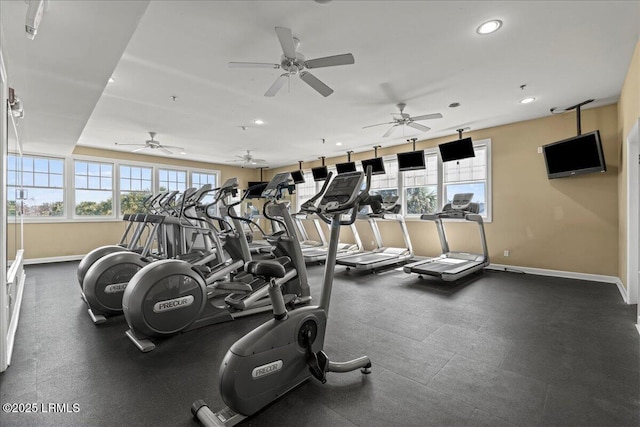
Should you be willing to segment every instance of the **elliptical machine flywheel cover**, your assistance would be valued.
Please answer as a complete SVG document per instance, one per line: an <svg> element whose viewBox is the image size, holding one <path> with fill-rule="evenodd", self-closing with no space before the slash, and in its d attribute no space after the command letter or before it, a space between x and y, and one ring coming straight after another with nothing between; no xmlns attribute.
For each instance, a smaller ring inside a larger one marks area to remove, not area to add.
<svg viewBox="0 0 640 427"><path fill-rule="evenodd" d="M115 252L120 252L127 251L127 249L121 246L117 245L106 245L94 249L85 255L80 262L77 269L77 278L80 286L82 289L85 276L92 265L97 261L105 256Z"/></svg>
<svg viewBox="0 0 640 427"><path fill-rule="evenodd" d="M122 301L125 288L134 275L141 269L149 263L141 258L139 254L127 251L111 253L97 260L89 269L84 278L82 288L87 301L94 312L109 315L118 314L122 313Z"/></svg>
<svg viewBox="0 0 640 427"><path fill-rule="evenodd" d="M131 280L125 291L123 298L123 310L128 324L135 333L150 337L164 337L176 334L188 327L201 316L207 302L207 289L203 278L187 262L179 260L163 260L149 264L138 272Z"/></svg>

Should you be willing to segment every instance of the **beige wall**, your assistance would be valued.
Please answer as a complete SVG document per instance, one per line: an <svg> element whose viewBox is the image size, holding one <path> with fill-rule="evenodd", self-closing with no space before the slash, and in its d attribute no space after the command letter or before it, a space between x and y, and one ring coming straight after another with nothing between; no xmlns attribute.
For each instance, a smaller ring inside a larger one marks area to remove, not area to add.
<svg viewBox="0 0 640 427"><path fill-rule="evenodd" d="M576 113L563 114L466 133L475 140L490 138L492 143L493 222L485 225L491 260L495 263L567 271L618 276L618 149L619 145L617 107L611 105L582 111L582 132L600 129L608 171L602 174L592 174L553 180L547 179L543 156L537 152L539 146L576 135ZM441 251L434 224L420 221L407 221L415 253L419 255L436 255ZM480 250L475 224L450 223L447 230L452 250ZM389 246L400 245L402 241L396 223L381 224L381 230ZM417 149L429 148L455 138L451 136L417 142ZM378 150L378 155L384 155L410 150L410 144ZM353 154L352 161L372 157L373 151ZM269 171L269 177L279 171L296 169L297 165ZM370 246L371 236L363 231L362 238L366 246ZM343 157L327 159L327 165L347 160ZM318 166L320 161L304 164L305 168ZM505 249L510 251L510 257L502 256Z"/></svg>
<svg viewBox="0 0 640 427"><path fill-rule="evenodd" d="M118 242L125 226L119 221L90 222L82 221L67 221L59 223L25 223L24 228L25 259L34 259L82 255L99 246ZM128 153L84 147L76 147L73 154L78 155L118 160L123 160L204 170L215 170L220 171L222 180L233 177L237 177L239 182L239 188L246 188L247 181L257 181L260 177L259 169L248 169L219 164L215 164L185 160ZM18 238L16 227L10 224L8 228L8 254L15 253L15 242Z"/></svg>
<svg viewBox="0 0 640 427"><path fill-rule="evenodd" d="M627 152L626 139L634 125L640 118L640 40L636 46L624 84L622 88L620 98L618 104L618 125L619 157L620 170L618 176L618 215L619 219L618 242L619 257L618 264L618 275L626 286L627 254L627 173L626 166Z"/></svg>

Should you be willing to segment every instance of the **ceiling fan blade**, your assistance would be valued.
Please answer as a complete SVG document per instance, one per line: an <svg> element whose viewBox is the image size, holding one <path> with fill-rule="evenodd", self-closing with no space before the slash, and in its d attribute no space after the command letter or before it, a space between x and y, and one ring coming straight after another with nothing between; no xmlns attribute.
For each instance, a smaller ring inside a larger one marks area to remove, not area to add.
<svg viewBox="0 0 640 427"><path fill-rule="evenodd" d="M310 69L315 68L354 64L355 60L352 54L348 53L349 54L344 54L326 57L319 58L305 61L305 66Z"/></svg>
<svg viewBox="0 0 640 427"><path fill-rule="evenodd" d="M362 129L373 127L384 125L392 124L396 123L395 121L393 122L388 122L371 125L365 126Z"/></svg>
<svg viewBox="0 0 640 427"><path fill-rule="evenodd" d="M159 150L167 154L173 154L170 150L166 149L163 145L162 147L157 147Z"/></svg>
<svg viewBox="0 0 640 427"><path fill-rule="evenodd" d="M444 117L441 115L443 114L437 113L433 114L430 114L412 117L410 119L413 121L420 120L435 119Z"/></svg>
<svg viewBox="0 0 640 427"><path fill-rule="evenodd" d="M291 29L282 27L275 27L275 30L281 45L283 52L286 57L293 60L296 56L295 42L294 41Z"/></svg>
<svg viewBox="0 0 640 427"><path fill-rule="evenodd" d="M280 68L280 64L267 63L245 62L229 62L228 65L229 68L267 68L276 69Z"/></svg>
<svg viewBox="0 0 640 427"><path fill-rule="evenodd" d="M184 148L182 147L167 145L163 145L160 147L158 148L163 148L179 150L184 151Z"/></svg>
<svg viewBox="0 0 640 427"><path fill-rule="evenodd" d="M383 136L383 137L387 137L391 135L395 129L395 128L399 126L397 123L396 125L392 126Z"/></svg>
<svg viewBox="0 0 640 427"><path fill-rule="evenodd" d="M309 72L304 71L300 73L300 78L306 83L325 97L326 97L332 94L333 90Z"/></svg>
<svg viewBox="0 0 640 427"><path fill-rule="evenodd" d="M116 141L115 145L120 146L142 146L143 148L147 146L145 144L133 143L128 143L122 144L124 143L117 143Z"/></svg>
<svg viewBox="0 0 640 427"><path fill-rule="evenodd" d="M132 152L138 152L146 148L147 148L146 144L145 146L132 150Z"/></svg>
<svg viewBox="0 0 640 427"><path fill-rule="evenodd" d="M278 91L279 91L286 81L288 77L288 73L282 73L278 78L272 85L265 93L264 96L271 97L275 96Z"/></svg>
<svg viewBox="0 0 640 427"><path fill-rule="evenodd" d="M408 126L421 131L424 132L425 132L431 129L430 128L421 124L416 123L412 122L408 122L407 125Z"/></svg>

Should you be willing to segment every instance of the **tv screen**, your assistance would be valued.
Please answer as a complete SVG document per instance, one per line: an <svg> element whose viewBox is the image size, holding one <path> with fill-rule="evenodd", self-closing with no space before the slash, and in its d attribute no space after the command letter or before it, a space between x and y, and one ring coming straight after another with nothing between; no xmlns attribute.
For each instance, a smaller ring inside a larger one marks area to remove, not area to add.
<svg viewBox="0 0 640 427"><path fill-rule="evenodd" d="M581 174L596 172L606 172L606 166L599 131L595 131L542 146L549 179L571 176Z"/></svg>
<svg viewBox="0 0 640 427"><path fill-rule="evenodd" d="M356 166L355 162L348 162L344 163L337 163L336 166L337 174L341 174L351 172L355 172L356 170Z"/></svg>
<svg viewBox="0 0 640 427"><path fill-rule="evenodd" d="M458 160L471 157L475 157L474 149L473 148L472 139L469 137L446 143L440 144L439 148L443 162Z"/></svg>
<svg viewBox="0 0 640 427"><path fill-rule="evenodd" d="M245 190L247 194L246 197L247 199L260 198L262 193L266 187L268 183L269 182L257 182L249 181L247 190Z"/></svg>
<svg viewBox="0 0 640 427"><path fill-rule="evenodd" d="M314 180L315 181L322 181L326 179L328 174L328 171L326 166L319 166L321 167L312 168L312 172Z"/></svg>
<svg viewBox="0 0 640 427"><path fill-rule="evenodd" d="M291 172L291 176L294 182L294 184L298 184L303 183L305 182L304 177L303 171L301 170L296 170L298 171L293 171Z"/></svg>
<svg viewBox="0 0 640 427"><path fill-rule="evenodd" d="M367 166L371 165L372 167L372 175L384 174L385 173L385 169L382 157L376 157L378 158L374 158L361 161L363 169L366 174Z"/></svg>
<svg viewBox="0 0 640 427"><path fill-rule="evenodd" d="M402 153L397 153L398 167L400 172L407 171L423 169L426 167L425 162L424 150L417 150L419 151L414 151Z"/></svg>

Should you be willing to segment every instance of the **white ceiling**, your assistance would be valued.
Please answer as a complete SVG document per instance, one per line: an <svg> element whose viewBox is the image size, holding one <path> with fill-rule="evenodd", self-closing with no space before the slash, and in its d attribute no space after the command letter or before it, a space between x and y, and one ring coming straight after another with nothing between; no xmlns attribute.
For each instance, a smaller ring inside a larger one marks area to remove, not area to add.
<svg viewBox="0 0 640 427"><path fill-rule="evenodd" d="M24 36L24 18L27 7L23 0L1 1L2 43L11 84L24 103L25 117L21 124L21 137L25 152L70 153L75 145L130 150L137 147L115 147L115 143L139 143L148 139L147 131L155 131L162 144L185 147L186 157L175 150L173 157L223 163L248 150L274 167L346 154L346 150L371 151L374 145L388 146L404 143L409 138L425 139L456 134L456 128L469 127L473 130L547 116L551 107L563 108L594 97L594 106L616 103L640 32L640 1L522 1L500 2L474 1L333 1L323 5L313 1L51 1L34 42ZM336 92L325 98L295 76L273 99L262 96L283 70L228 68L228 61L279 63L282 50L275 32L274 26L289 27L301 42L299 49L308 59L352 52L356 64L310 70ZM442 112L443 118L419 122L432 128L426 134L404 126L387 138L381 137L390 126L361 129L368 125L390 121L399 101L407 104L405 112L413 116ZM505 25L495 34L479 36L475 28L488 19L501 19ZM523 106L518 101L532 95L537 101ZM251 123L256 117L267 121L262 127ZM456 109L447 106L454 102L462 104ZM106 83L110 75L116 82Z"/></svg>

